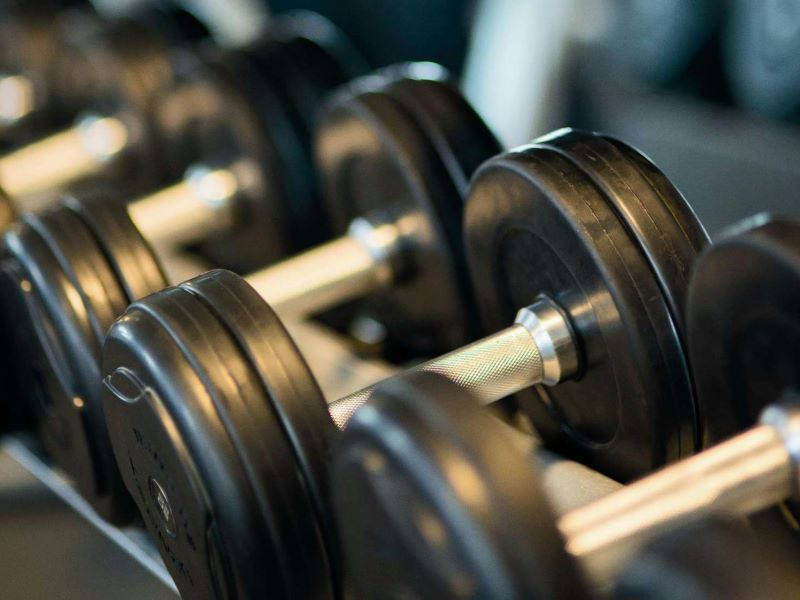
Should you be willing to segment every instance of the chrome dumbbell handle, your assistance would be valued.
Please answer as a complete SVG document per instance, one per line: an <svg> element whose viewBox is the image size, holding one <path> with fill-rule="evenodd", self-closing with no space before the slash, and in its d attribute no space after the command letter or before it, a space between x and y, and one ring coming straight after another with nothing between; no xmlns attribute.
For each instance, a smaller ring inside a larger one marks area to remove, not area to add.
<svg viewBox="0 0 800 600"><path fill-rule="evenodd" d="M11 128L33 113L37 108L36 86L32 79L21 73L1 73L0 78L0 132Z"/></svg>
<svg viewBox="0 0 800 600"><path fill-rule="evenodd" d="M579 367L577 350L567 318L557 305L548 298L540 298L532 305L520 311L513 326L455 351L422 364L395 376L404 377L420 371L437 373L454 382L484 404L489 404L532 385L543 383L553 385L576 374ZM330 404L328 410L337 426L343 429L355 411L372 397L376 386L372 386L349 395Z"/></svg>
<svg viewBox="0 0 800 600"><path fill-rule="evenodd" d="M351 223L347 234L310 250L249 275L246 279L272 307L282 317L300 317L317 313L331 307L369 294L394 281L396 259L403 245L402 235L395 224L374 224L363 218L358 218Z"/></svg>
<svg viewBox="0 0 800 600"><path fill-rule="evenodd" d="M566 514L559 520L558 525L566 540L568 551L579 559L588 576L600 587L609 585L639 547L677 522L706 513L722 514L735 517L744 517L777 504L796 495L798 488L797 456L800 451L800 407L777 405L766 410L759 425L719 445L664 469L600 500Z"/></svg>
<svg viewBox="0 0 800 600"><path fill-rule="evenodd" d="M394 281L400 254L405 242L399 227L393 223L375 224L364 217L353 220L345 235L249 275L246 279L270 304L281 316L299 318L368 294ZM242 190L242 185L233 168L214 169L199 164L189 169L181 182L128 204L129 216L150 243L158 249L170 251L230 228L233 224L237 199Z"/></svg>
<svg viewBox="0 0 800 600"><path fill-rule="evenodd" d="M213 169L199 164L188 169L183 181L132 202L126 207L131 220L154 247L168 250L184 246L220 231L224 231L231 226L234 218L235 200L240 191L240 184L236 175L229 169Z"/></svg>
<svg viewBox="0 0 800 600"><path fill-rule="evenodd" d="M104 117L96 115L86 115L78 120L76 125L0 157L0 184L8 195L18 204L17 210L26 210L25 200L51 190L62 188L81 179L99 174L108 163L124 151L132 142L133 136L123 121L115 117Z"/></svg>

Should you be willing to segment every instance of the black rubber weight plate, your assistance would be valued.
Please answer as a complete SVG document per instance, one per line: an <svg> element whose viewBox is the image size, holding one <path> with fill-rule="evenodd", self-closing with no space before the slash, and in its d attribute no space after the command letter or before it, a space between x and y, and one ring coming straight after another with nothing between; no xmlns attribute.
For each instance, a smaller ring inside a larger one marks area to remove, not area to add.
<svg viewBox="0 0 800 600"><path fill-rule="evenodd" d="M42 439L47 450L74 481L80 492L105 519L122 524L132 517L132 506L119 476L111 454L103 415L98 400L100 373L99 365L100 345L96 325L71 276L64 269L45 240L31 227L23 223L13 228L4 239L6 255L18 265L19 275L31 290L27 301L30 311L28 317L16 325L15 334L27 340L29 354L12 358L20 363L17 372L31 375L22 385L43 412L40 425Z"/></svg>
<svg viewBox="0 0 800 600"><path fill-rule="evenodd" d="M449 82L439 66L424 63L407 65L399 72L406 75L397 78L386 90L389 95L399 101L414 117L434 147L443 168L430 173L431 177L438 175L443 195L439 198L434 198L433 208L437 211L439 225L452 250L453 267L458 274L461 287L462 307L469 322L477 322L467 272L466 262L463 250L463 215L466 194L471 176L483 162L500 153L500 144L484 122L454 85ZM439 79L433 77L432 68L439 72ZM477 329L467 332L471 336L478 333Z"/></svg>
<svg viewBox="0 0 800 600"><path fill-rule="evenodd" d="M262 74L274 82L293 117L309 140L314 128L321 99L331 90L366 71L366 66L339 29L326 19L318 14L300 11L283 15L271 24L270 33L271 39L267 42L277 46L268 52L260 51L258 44L251 53L260 65Z"/></svg>
<svg viewBox="0 0 800 600"><path fill-rule="evenodd" d="M114 320L128 305L127 297L97 242L86 226L74 213L62 206L56 206L38 215L27 215L23 218L24 222L37 231L45 240L64 271L68 275L78 291L87 311L88 316L95 329L99 346L102 342L105 332Z"/></svg>
<svg viewBox="0 0 800 600"><path fill-rule="evenodd" d="M295 155L283 153L283 171L291 201L284 208L290 230L298 232L292 235L296 250L329 236L329 231L323 218L312 226L307 216L321 211L321 202L317 176L313 163L311 145L312 133L315 126L318 109L325 95L333 88L344 83L346 79L342 68L336 68L334 75L313 65L307 65L303 59L303 42L312 43L307 36L311 33L305 27L302 20L291 19L291 27L278 27L277 38L250 49L247 54L252 63L253 71L275 95L283 108L284 114L296 139ZM275 143L280 148L290 149L282 139L276 139ZM262 117L265 123L271 122L268 114ZM255 95L256 106L260 107L260 97ZM277 137L280 132L276 130L271 134Z"/></svg>
<svg viewBox="0 0 800 600"><path fill-rule="evenodd" d="M298 202L302 204L315 201L317 211L319 201L311 171L309 146L310 142L292 119L289 110L269 79L260 69L248 50L227 52L221 59L208 67L220 115L226 119L211 124L200 137L201 154L209 164L227 166L233 161L248 168L257 167L260 180L245 191L236 212L236 226L224 235L198 244L200 253L219 265L241 272L252 270L320 241L328 234L324 222L318 218L311 227L306 213L305 227L299 228L293 203ZM264 43L265 50L274 47L277 42Z"/></svg>
<svg viewBox="0 0 800 600"><path fill-rule="evenodd" d="M321 210L316 170L311 157L311 141L317 122L319 109L325 97L334 89L366 71L366 65L343 34L335 25L319 14L303 11L295 11L283 15L271 24L272 50L256 49L250 53L255 60L261 77L270 82L270 86L281 100L294 124L302 143L304 161L290 161L295 168L306 168L307 172L300 178L309 189L303 192L294 193L289 208L293 228L308 234L312 233L321 239L330 233L326 230L313 231L309 226L308 215Z"/></svg>
<svg viewBox="0 0 800 600"><path fill-rule="evenodd" d="M329 506L327 464L332 437L338 433L331 420L324 397L306 363L277 316L245 280L229 272L217 270L207 273L181 285L184 289L197 296L225 326L260 378L266 398L263 403L250 402L253 410L263 414L262 418L272 421L278 419L288 441L293 447L296 461L314 505L322 528L324 551L332 565L332 569L318 569L315 576L337 578L340 571L335 530ZM262 447L260 453L270 455L283 450L284 446L282 440L278 448ZM261 445L269 443L261 431L255 431ZM255 485L274 486L273 481L264 478ZM306 548L305 554L311 557L311 550Z"/></svg>
<svg viewBox="0 0 800 600"><path fill-rule="evenodd" d="M800 389L800 242L800 224L791 221L773 220L755 226L751 229L721 240L702 256L697 265L689 292L688 320L690 351L698 395L699 413L704 445L714 444L752 425L766 406L778 400L786 388Z"/></svg>
<svg viewBox="0 0 800 600"><path fill-rule="evenodd" d="M321 202L311 155L311 130L316 117L316 108L326 93L349 78L351 70L361 71L361 64L335 27L319 15L301 12L282 16L270 25L268 33L262 40L242 49L226 53L213 67L217 81L222 85L219 110L229 120L219 125L217 134L207 135L205 156L212 161L251 160L261 169L263 180L259 189L247 190L246 200L239 210L239 226L222 239L203 244L200 251L216 264L241 272L252 270L318 243L330 235L326 219L309 219L309 215L321 213ZM228 156L220 155L220 148L225 148Z"/></svg>
<svg viewBox="0 0 800 600"><path fill-rule="evenodd" d="M39 390L31 383L37 381L31 374L35 368L31 348L36 342L35 336L31 336L35 323L42 323L35 295L16 262L12 260L3 260L0 264L0 329L3 333L0 351L0 387L0 434L23 430L34 430L37 421ZM49 345L50 350L56 351L53 345Z"/></svg>
<svg viewBox="0 0 800 600"><path fill-rule="evenodd" d="M124 156L124 167L132 169L137 177L130 177L130 171L123 172L128 183L134 184L137 190L148 189L162 181L179 174L162 172L168 162L154 159L153 154L158 152L161 148L153 134L149 119L154 100L175 84L176 76L169 46L159 33L146 25L130 19L119 19L109 25L100 29L97 35L81 36L78 51L83 54L84 64L93 75L89 84L93 86L94 110L99 114L118 114L137 128L140 135L137 143L129 147Z"/></svg>
<svg viewBox="0 0 800 600"><path fill-rule="evenodd" d="M443 156L442 146L456 137L449 124L436 129L433 124L435 115L420 118L428 109L422 101L410 108L410 102L395 98L389 88L401 76L416 77L412 65L405 72L394 68L382 76L360 81L337 95L327 107L317 138L317 161L322 174L326 201L337 232L344 232L354 217L368 217L378 222L413 221L417 232L410 273L368 304L386 325L391 340L402 343L419 354L452 349L470 339L472 332L467 315L468 300L464 296L463 276L458 267L463 250L454 224L460 221L463 209L461 181L453 181ZM429 80L430 86L450 86L444 82ZM470 119L462 125L468 129L476 123ZM444 102L437 109L444 110Z"/></svg>
<svg viewBox="0 0 800 600"><path fill-rule="evenodd" d="M159 540L159 549L183 596L192 598L326 596L328 580L318 576L327 568L320 554L316 516L302 480L297 477L297 460L278 419L268 412L262 382L220 320L196 296L185 289L171 288L135 303L110 332L104 350L104 371L107 375L104 405L118 462L153 535Z"/></svg>
<svg viewBox="0 0 800 600"><path fill-rule="evenodd" d="M131 220L124 205L110 200L103 194L65 198L64 203L67 208L75 213L90 230L125 293L128 303L166 287L168 283L157 256Z"/></svg>
<svg viewBox="0 0 800 600"><path fill-rule="evenodd" d="M4 368L9 379L4 381L4 403L9 403L8 411L18 419L8 424L16 430L23 425L36 432L46 448L64 464L74 464L64 460L65 456L89 456L82 429L73 429L81 421L64 417L53 406L63 407L52 402L52 398L71 397L66 354L49 321L49 316L39 297L13 260L3 262L0 289L2 297L3 319L7 321L8 331L4 338ZM77 481L79 488L86 482ZM77 430L79 437L73 438Z"/></svg>
<svg viewBox="0 0 800 600"><path fill-rule="evenodd" d="M516 451L503 428L478 406L476 401L446 379L428 372L397 380L388 380L373 396L373 401L357 411L342 435L332 465L335 506L357 592L364 597L507 598L579 598L587 596L575 565L567 553L529 455Z"/></svg>
<svg viewBox="0 0 800 600"><path fill-rule="evenodd" d="M661 288L683 337L686 295L692 266L699 252L708 245L709 239L703 227L683 197L660 170L650 161L633 148L622 142L592 133L566 129L535 141L536 146L556 149L579 166L603 192L647 258L660 284Z"/></svg>
<svg viewBox="0 0 800 600"><path fill-rule="evenodd" d="M795 542L789 539L769 540L769 546L741 521L730 521L718 516L678 524L641 549L620 576L613 596L614 600L667 600L677 598L696 600L753 600L759 598L774 600L796 599L800 579L796 571L796 553L789 551Z"/></svg>
<svg viewBox="0 0 800 600"><path fill-rule="evenodd" d="M91 376L73 388L70 395L59 395L53 402L63 402L62 413L79 410L82 420L87 422L85 435L89 436L89 445L93 450L92 463L71 463L72 474L81 481L95 480L98 489L86 488L81 490L90 502L98 507L98 512L107 518L124 522L130 515L130 503L115 464L100 402L100 346L107 330L128 304L128 299L96 241L81 220L65 207L58 205L38 215L26 215L23 220L42 236L82 301L85 313L95 332L98 351L94 354L77 354L73 360L80 363L80 372ZM70 335L71 324L63 322L70 315L53 313L50 318L59 322L54 326ZM77 410L75 405L76 399L80 399L82 405ZM46 349L47 357L56 357ZM86 474L77 469L86 469Z"/></svg>
<svg viewBox="0 0 800 600"><path fill-rule="evenodd" d="M295 37L310 53L302 53L303 58L313 61L307 64L315 73L314 80L318 83L325 81L324 85L327 90L339 84L343 79L347 81L366 73L370 69L364 58L343 32L333 23L318 13L302 10L294 10L281 14L279 19L273 20L272 25L277 37ZM327 75L327 80L317 77L323 73Z"/></svg>
<svg viewBox="0 0 800 600"><path fill-rule="evenodd" d="M465 229L468 257L476 293L487 327L494 331L510 325L517 310L533 302L538 294L546 294L562 306L570 316L583 354L584 370L580 378L551 388L539 387L521 392L517 397L536 428L548 442L619 480L634 478L695 449L695 416L681 343L668 304L650 265L612 206L584 171L551 149L529 146L485 163L474 179L466 210Z"/></svg>
<svg viewBox="0 0 800 600"><path fill-rule="evenodd" d="M500 144L486 124L439 66L426 63L416 64L412 63L397 70L398 76L387 88L387 93L398 100L413 113L435 147L445 167L451 183L460 195L458 205L460 209L472 175L482 163L501 151Z"/></svg>

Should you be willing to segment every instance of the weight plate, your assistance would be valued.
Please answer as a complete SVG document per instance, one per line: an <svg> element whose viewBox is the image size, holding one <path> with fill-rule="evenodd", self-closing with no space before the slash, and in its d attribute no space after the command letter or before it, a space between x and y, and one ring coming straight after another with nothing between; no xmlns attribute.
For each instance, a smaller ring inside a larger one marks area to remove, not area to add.
<svg viewBox="0 0 800 600"><path fill-rule="evenodd" d="M269 41L274 47L266 52L263 44L256 44L249 49L251 55L259 64L261 74L271 81L284 100L289 111L304 134L304 139L311 140L321 99L334 88L366 72L367 68L364 62L341 31L327 19L316 13L304 11L295 11L283 15L271 25Z"/></svg>
<svg viewBox="0 0 800 600"><path fill-rule="evenodd" d="M110 331L104 348L105 408L117 459L152 534L160 541L160 550L183 596L195 598L240 597L330 597L329 580L319 575L327 571L316 515L303 478L298 476L297 459L278 419L269 410L261 380L223 324L198 297L185 288L169 288L134 304Z"/></svg>
<svg viewBox="0 0 800 600"><path fill-rule="evenodd" d="M800 370L797 365L800 354L800 224L789 220L751 221L750 228L720 240L704 253L697 263L689 292L687 320L690 354L697 390L703 445L715 444L754 424L765 407L779 399L786 388L800 389Z"/></svg>
<svg viewBox="0 0 800 600"><path fill-rule="evenodd" d="M771 539L769 545L761 543L756 535L742 522L712 517L682 524L668 531L639 551L631 563L620 576L613 594L615 600L667 600L677 598L692 600L714 600L720 598L735 600L757 600L763 598L786 600L796 598L800 580L796 572L796 557L783 545ZM784 543L790 540L776 540Z"/></svg>
<svg viewBox="0 0 800 600"><path fill-rule="evenodd" d="M800 62L797 58L800 51L800 4L795 0L784 1L738 0L732 6L725 34L725 68L737 100L744 106L758 113L776 118L800 117Z"/></svg>
<svg viewBox="0 0 800 600"><path fill-rule="evenodd" d="M50 449L68 447L72 444L72 434L65 420L53 408L52 398L67 396L69 387L68 363L63 345L57 337L40 298L15 261L6 259L0 269L0 303L5 334L3 340L3 370L4 412L12 417L0 429L15 431L26 429L37 432L44 445Z"/></svg>
<svg viewBox="0 0 800 600"><path fill-rule="evenodd" d="M519 393L517 398L540 434L551 444L618 480L627 480L649 472L656 467L695 450L695 414L683 354L683 346L659 282L641 250L600 188L577 166L553 150L532 144L487 162L474 177L466 211L465 226L468 259L477 298L486 325L492 332L508 326L519 308L529 305L540 294L545 294L560 304L570 317L578 339L584 367L578 379L550 387L539 386Z"/></svg>
<svg viewBox="0 0 800 600"><path fill-rule="evenodd" d="M348 424L335 451L332 467L334 503L357 592L364 597L511 598L576 598L589 597L575 564L567 554L553 514L539 482L531 458L520 451L500 424L479 408L476 400L443 377L430 373L417 373L410 377L388 380L374 393L372 401L358 410Z"/></svg>
<svg viewBox="0 0 800 600"><path fill-rule="evenodd" d="M309 189L302 177L304 161L301 142L285 109L275 93L242 56L228 53L225 58L225 65L209 65L207 80L199 85L208 86L208 97L215 105L197 133L198 153L209 166L231 167L246 186L237 197L234 226L222 235L204 241L195 248L199 253L214 263L236 271L249 271L279 259L301 248L308 236L314 238L315 224L306 232L296 232L290 227L289 207L294 197Z"/></svg>
<svg viewBox="0 0 800 600"><path fill-rule="evenodd" d="M3 144L10 148L17 147L39 135L66 125L74 115L75 107L54 92L53 82L63 61L60 53L63 49L62 37L59 24L63 19L62 15L53 16L53 12L44 7L23 4L17 7L5 7L0 26L0 61L6 74L21 74L32 84L33 96L32 111L9 126L4 127ZM90 19L92 14L86 6L80 12L83 18Z"/></svg>
<svg viewBox="0 0 800 600"><path fill-rule="evenodd" d="M330 233L322 223L310 227L308 215L320 211L321 202L317 175L314 166L310 144L319 106L328 91L348 80L346 65L335 65L332 55L325 56L328 64L316 65L304 59L303 41L315 47L318 54L326 51L307 35L312 32L317 35L316 29L311 27L317 20L308 16L309 23L304 24L303 19L297 18L282 22L275 27L274 38L247 50L247 56L252 64L254 76L262 81L274 94L280 104L296 138L298 155L294 157L288 154L283 156L283 170L289 189L290 202L284 207L288 229L294 231L299 243L294 247L299 250L329 237ZM256 107L259 96L255 94ZM268 117L264 117L264 122L268 123Z"/></svg>
<svg viewBox="0 0 800 600"><path fill-rule="evenodd" d="M112 505L107 509L114 511L119 504L124 507L124 519L130 515L130 505L118 473L115 472L113 458L100 403L100 346L107 330L119 314L123 312L129 301L103 254L88 229L73 213L59 206L37 215L30 214L23 217L23 222L37 232L45 242L72 285L77 297L70 298L71 302L80 301L96 338L94 354L78 354L74 359L83 363L80 368L82 372L91 373L91 378L71 389L70 394L51 398L53 404L63 402L62 412L74 411L77 397L83 411L94 416L91 427L85 434L92 436L91 444L95 452L95 460L101 462L102 466L82 464L78 467L104 470L101 478L109 480L110 493L122 496L103 503ZM67 332L74 325L60 321L55 327ZM69 318L69 314L52 313L50 318L57 321ZM45 355L52 359L58 356L45 348ZM82 380L77 372L74 377L67 376L77 383ZM96 476L91 473L80 477L90 479ZM91 491L90 502L96 492Z"/></svg>
<svg viewBox="0 0 800 600"><path fill-rule="evenodd" d="M399 69L400 75L386 90L388 94L402 103L414 116L434 146L444 168L438 172L441 188L447 192L434 204L442 230L452 249L453 268L457 271L461 286L462 308L466 314L466 323L477 323L463 250L463 219L464 201L471 176L482 163L501 151L499 143L483 120L475 111L456 87L447 83L448 74L442 73L439 65L423 64L409 65ZM479 332L477 327L467 333L473 338ZM440 79L432 79L432 72L438 72ZM406 76L412 71L417 77ZM432 171L431 178L437 174Z"/></svg>
<svg viewBox="0 0 800 600"><path fill-rule="evenodd" d="M22 220L39 233L49 246L65 273L69 276L85 305L90 319L94 325L99 342L101 343L107 329L116 318L129 304L128 299L106 258L89 230L75 214L61 206L57 205L42 213L25 215Z"/></svg>
<svg viewBox="0 0 800 600"><path fill-rule="evenodd" d="M298 468L314 503L317 518L321 525L326 556L333 563L327 575L336 581L341 570L333 520L330 516L327 465L332 437L337 431L331 420L325 399L311 371L280 320L253 288L243 279L227 271L215 270L180 285L184 289L197 296L224 325L261 379L266 399L263 404L253 406L254 410L266 411L268 420L278 419L286 437L294 450ZM262 480L259 485L273 485L270 480ZM275 451L264 448L262 452ZM264 435L257 433L259 439Z"/></svg>
<svg viewBox="0 0 800 600"><path fill-rule="evenodd" d="M34 342L28 334L31 330L30 318L36 322L41 320L39 316L40 310L36 307L34 295L15 261L5 260L0 263L0 331L4 331L0 365L0 384L2 388L2 399L0 403L0 434L24 430L33 430L37 421L35 400L38 398L37 391L29 389L25 383L36 380L28 375L32 366L31 361L19 359L31 355L30 347Z"/></svg>
<svg viewBox="0 0 800 600"><path fill-rule="evenodd" d="M220 419L216 418L218 401L204 374L199 375L193 368L190 352L177 345L162 316L150 314L134 305L110 331L105 345L104 366L104 406L115 455L124 480L134 499L181 594L191 598L237 597L233 579L236 565L221 559L228 553L219 549L231 546L238 551L239 540L251 541L258 508L250 490L240 458ZM143 362L136 354L139 349L129 342L144 336L153 344ZM264 563L264 577L276 576L274 563ZM180 410L169 400L181 397ZM129 347L119 337L131 335L127 340ZM148 366L159 373L146 373ZM205 487L205 481L213 481L214 485ZM247 570L248 563L244 560L240 565Z"/></svg>
<svg viewBox="0 0 800 600"><path fill-rule="evenodd" d="M67 271L48 243L31 223L23 222L13 227L4 237L4 250L7 257L17 263L21 275L33 296L26 302L38 310L23 322L15 324L14 336L29 339L30 355L8 357L21 375L29 372L31 380L25 382L23 389L35 399L44 411L40 431L44 446L75 483L79 491L102 517L114 523L128 523L133 516L132 505L119 476L111 452L103 414L98 399L100 375L99 365L100 345L105 329L99 329L97 317L88 301L75 284L75 274ZM86 252L93 252L90 244Z"/></svg>
<svg viewBox="0 0 800 600"><path fill-rule="evenodd" d="M224 235L200 244L197 250L213 262L237 271L249 271L318 242L328 234L323 220L307 220L307 210L300 221L297 217L297 204L318 210L318 196L308 148L309 140L294 120L286 100L282 98L279 78L270 78L255 58L255 54L276 52L281 43L269 37L258 49L231 51L208 66L210 86L218 104L216 115L207 120L199 133L200 155L212 165L232 165L247 186L240 194L235 227Z"/></svg>
<svg viewBox="0 0 800 600"><path fill-rule="evenodd" d="M289 162L297 171L298 181L303 182L307 189L295 191L287 208L292 229L303 231L308 229L308 214L321 211L321 203L317 174L314 166L310 144L316 125L320 105L324 97L333 89L366 71L363 61L357 55L343 34L328 20L315 13L297 11L281 17L270 31L273 37L271 50L267 51L266 44L251 48L250 55L255 61L260 76L271 83L271 87L281 100L301 139L304 160ZM320 240L330 236L330 232L319 230Z"/></svg>
<svg viewBox="0 0 800 600"><path fill-rule="evenodd" d="M66 208L76 214L90 231L122 288L127 304L168 286L168 282L157 256L131 220L124 205L110 201L106 193L100 190L89 193L64 197L63 203Z"/></svg>
<svg viewBox="0 0 800 600"><path fill-rule="evenodd" d="M485 142L486 128L463 101L455 101L450 84L432 77L441 77L442 71L407 65L359 81L335 95L324 112L316 141L317 162L322 176L326 203L336 230L343 234L354 218L364 217L376 222L395 222L407 230L413 230L412 252L406 252L407 271L391 287L376 294L365 303L369 311L375 313L386 327L391 341L418 355L449 350L469 340L473 332L468 314L469 298L463 293L464 283L458 267L463 251L456 228L463 212L462 181L453 181L452 174L470 166L467 161L455 168L454 156L464 156L460 150L445 150L446 146L467 140ZM419 79L422 72L427 78L426 82L408 83L392 88L401 78ZM412 104L405 89L419 89L419 98ZM487 143L475 151L494 152Z"/></svg>
<svg viewBox="0 0 800 600"><path fill-rule="evenodd" d="M435 147L447 169L447 173L462 197L458 205L462 205L472 175L483 162L501 151L500 144L483 120L450 80L448 73L439 66L429 63L419 63L396 67L398 74L386 91L405 105L416 116Z"/></svg>
<svg viewBox="0 0 800 600"><path fill-rule="evenodd" d="M310 132L316 112L314 108L331 88L344 82L352 69L359 67L340 63L336 57L350 58L351 54L343 50L347 44L335 27L318 15L303 13L277 19L260 41L241 49L228 52L207 64L208 93L217 107L204 122L195 144L204 160L216 165L233 165L247 186L240 195L235 229L200 245L198 250L216 264L241 272L252 270L318 243L330 235L325 219L309 219L308 215L320 212L320 197L310 151ZM302 58L309 53L301 49L313 45L317 55L313 64Z"/></svg>
<svg viewBox="0 0 800 600"><path fill-rule="evenodd" d="M305 63L317 73L310 82L322 83L326 90L366 73L369 69L364 57L360 54L349 38L332 22L318 13L300 9L282 13L280 18L273 21L277 37L284 39L293 38L299 47L304 47L305 51L298 49L298 55L310 61Z"/></svg>
<svg viewBox="0 0 800 600"><path fill-rule="evenodd" d="M138 191L149 189L181 175L184 163L177 172L173 161L154 159L169 142L157 128L154 112L157 101L176 86L179 79L177 60L181 57L175 46L182 50L207 38L208 30L179 7L165 5L151 6L99 26L82 27L72 31L65 27L69 62L61 69L58 89L67 91L84 99L80 106L82 111L89 105L95 114L116 116L126 124L129 134L128 145L119 158L109 165L108 172L111 176L129 183ZM137 177L130 178L132 171Z"/></svg>
<svg viewBox="0 0 800 600"><path fill-rule="evenodd" d="M698 254L710 241L702 225L681 194L655 165L635 149L620 141L592 133L568 129L559 131L536 141L537 146L555 149L582 169L602 191L646 256L666 298L682 339L684 335L685 300L692 266Z"/></svg>

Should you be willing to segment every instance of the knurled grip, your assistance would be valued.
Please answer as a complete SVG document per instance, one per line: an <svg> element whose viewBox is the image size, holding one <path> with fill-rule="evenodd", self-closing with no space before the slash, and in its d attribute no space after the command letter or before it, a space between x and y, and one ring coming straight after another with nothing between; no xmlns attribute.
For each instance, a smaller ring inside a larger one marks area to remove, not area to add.
<svg viewBox="0 0 800 600"><path fill-rule="evenodd" d="M402 378L418 372L432 372L442 375L473 395L482 404L489 404L527 387L541 382L543 377L543 362L541 353L529 330L522 325L514 325L500 332L445 355L398 374L394 378ZM370 399L376 388L377 384L336 400L328 406L331 417L339 428L343 429L356 410Z"/></svg>

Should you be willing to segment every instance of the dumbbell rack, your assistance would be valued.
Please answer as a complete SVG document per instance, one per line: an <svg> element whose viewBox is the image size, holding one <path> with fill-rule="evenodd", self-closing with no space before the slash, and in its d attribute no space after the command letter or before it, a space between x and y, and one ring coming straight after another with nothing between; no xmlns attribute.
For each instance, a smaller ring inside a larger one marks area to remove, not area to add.
<svg viewBox="0 0 800 600"><path fill-rule="evenodd" d="M2 574L5 592L15 597L42 596L56 590L68 597L79 597L90 587L97 592L106 589L117 597L126 597L124 590L132 597L175 598L177 591L152 542L142 529L117 529L100 519L57 470L52 468L30 439L11 437L2 442L0 456L0 504L5 514L0 542L5 548L15 548L15 558L11 556ZM113 577L99 571L96 558L102 554L104 568L127 573L125 587L110 581ZM70 554L69 566L43 563L50 557L61 552ZM19 535L20 527L34 525L25 542ZM45 560L28 560L39 555Z"/></svg>
<svg viewBox="0 0 800 600"><path fill-rule="evenodd" d="M0 565L0 594L15 597L88 597L97 597L165 599L177 597L177 591L153 543L143 528L118 529L100 519L57 470L53 469L31 438L10 437L0 441L0 548L16 550ZM380 380L391 373L390 367L378 361L368 361L356 357L339 337L322 326L311 323L295 323L290 326L294 336L320 381L324 382L326 396L331 399ZM55 562L46 564L51 556Z"/></svg>

